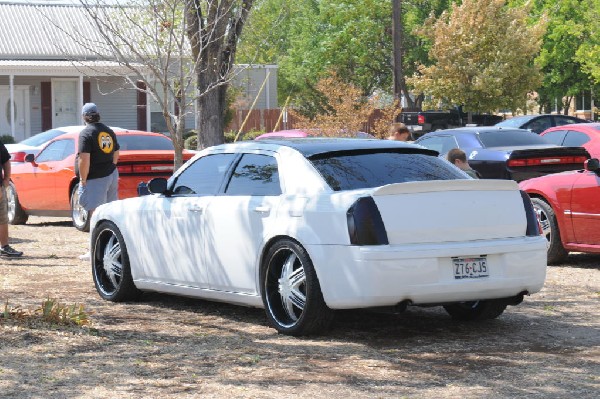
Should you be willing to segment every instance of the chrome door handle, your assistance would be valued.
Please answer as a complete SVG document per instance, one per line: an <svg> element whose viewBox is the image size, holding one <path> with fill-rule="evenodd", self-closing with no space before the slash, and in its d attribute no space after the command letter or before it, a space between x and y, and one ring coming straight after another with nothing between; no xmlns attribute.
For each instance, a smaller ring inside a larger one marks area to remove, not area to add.
<svg viewBox="0 0 600 399"><path fill-rule="evenodd" d="M270 212L270 207L264 206L259 206L254 209L254 213L255 212L262 214L268 215Z"/></svg>
<svg viewBox="0 0 600 399"><path fill-rule="evenodd" d="M202 214L204 209L200 207L191 207L187 210L190 212L193 212L198 214L200 215Z"/></svg>

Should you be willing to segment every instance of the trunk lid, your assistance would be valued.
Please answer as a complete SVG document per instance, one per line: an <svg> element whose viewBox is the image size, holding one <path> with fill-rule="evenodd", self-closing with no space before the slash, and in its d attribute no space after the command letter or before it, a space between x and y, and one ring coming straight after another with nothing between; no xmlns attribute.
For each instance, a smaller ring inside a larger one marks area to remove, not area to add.
<svg viewBox="0 0 600 399"><path fill-rule="evenodd" d="M583 169L585 160L591 157L586 149L582 147L550 147L548 148L534 148L513 150L509 155L507 161L507 169L512 179L518 182L524 180L549 174L573 170Z"/></svg>
<svg viewBox="0 0 600 399"><path fill-rule="evenodd" d="M523 201L516 182L508 180L464 180L427 181L393 184L375 189L371 194L383 219L390 245L407 244L452 242L495 239L525 236L527 224Z"/></svg>

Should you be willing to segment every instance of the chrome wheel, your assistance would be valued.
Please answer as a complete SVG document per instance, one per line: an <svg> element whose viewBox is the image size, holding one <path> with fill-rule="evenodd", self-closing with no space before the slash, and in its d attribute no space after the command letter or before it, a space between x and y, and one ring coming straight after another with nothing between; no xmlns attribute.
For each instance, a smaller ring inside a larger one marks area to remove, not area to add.
<svg viewBox="0 0 600 399"><path fill-rule="evenodd" d="M123 238L115 224L110 222L103 222L92 232L92 243L91 254L93 279L97 290L101 297L108 300L117 302L135 298L140 292L135 286L132 279L128 256Z"/></svg>
<svg viewBox="0 0 600 399"><path fill-rule="evenodd" d="M328 328L333 318L333 311L325 304L318 279L311 261L305 250L297 243L291 240L283 239L271 247L265 259L261 275L262 295L268 318L273 326L280 332L292 335L304 335L318 332Z"/></svg>
<svg viewBox="0 0 600 399"><path fill-rule="evenodd" d="M283 264L278 272L279 276L277 279L277 290L279 295L278 302L275 306L280 307L284 311L280 314L286 320L285 324L290 325L297 321L304 309L306 301L306 277L303 265L294 252L290 251L285 252ZM275 285L275 279L272 279L270 284Z"/></svg>
<svg viewBox="0 0 600 399"><path fill-rule="evenodd" d="M7 207L8 213L7 213L9 221L10 221L14 220L16 212L16 196L14 190L11 188L13 187L9 187L4 190L4 193L7 197Z"/></svg>
<svg viewBox="0 0 600 399"><path fill-rule="evenodd" d="M548 243L547 260L549 264L554 264L564 262L568 256L568 251L563 247L560 230L555 212L551 205L541 198L532 198L531 201L541 226L543 235L546 237Z"/></svg>
<svg viewBox="0 0 600 399"><path fill-rule="evenodd" d="M79 198L79 183L73 189L71 197L71 205L72 219L74 227L81 231L89 231L88 212L80 205Z"/></svg>
<svg viewBox="0 0 600 399"><path fill-rule="evenodd" d="M551 241L552 229L551 223L548 216L542 207L537 202L533 202L533 206L539 222L542 229L542 233L546 238L549 242Z"/></svg>
<svg viewBox="0 0 600 399"><path fill-rule="evenodd" d="M11 182L4 192L4 195L6 195L7 203L7 214L8 220L10 224L17 225L26 223L28 219L28 215L24 211L21 206L19 202L18 197L15 186Z"/></svg>

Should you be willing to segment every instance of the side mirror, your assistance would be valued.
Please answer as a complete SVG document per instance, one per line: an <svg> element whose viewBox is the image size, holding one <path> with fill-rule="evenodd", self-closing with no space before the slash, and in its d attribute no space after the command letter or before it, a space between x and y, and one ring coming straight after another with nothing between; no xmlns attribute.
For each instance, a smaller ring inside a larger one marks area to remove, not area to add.
<svg viewBox="0 0 600 399"><path fill-rule="evenodd" d="M585 170L589 171L594 172L597 174L600 173L600 160L597 158L592 158L590 159L589 159L584 162L584 166Z"/></svg>
<svg viewBox="0 0 600 399"><path fill-rule="evenodd" d="M33 163L35 158L35 155L30 153L26 155L25 154L24 161L27 162Z"/></svg>
<svg viewBox="0 0 600 399"><path fill-rule="evenodd" d="M168 191L167 190L167 179L163 178L153 178L148 182L147 187L147 188L150 193L157 194L163 194Z"/></svg>

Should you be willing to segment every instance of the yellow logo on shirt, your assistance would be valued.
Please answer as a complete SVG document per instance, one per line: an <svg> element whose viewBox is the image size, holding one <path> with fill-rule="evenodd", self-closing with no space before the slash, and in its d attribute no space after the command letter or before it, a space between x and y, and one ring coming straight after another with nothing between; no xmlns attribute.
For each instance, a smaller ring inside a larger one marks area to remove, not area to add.
<svg viewBox="0 0 600 399"><path fill-rule="evenodd" d="M112 138L110 134L106 132L100 132L98 136L98 143L100 148L104 153L109 154L113 151L114 143Z"/></svg>

